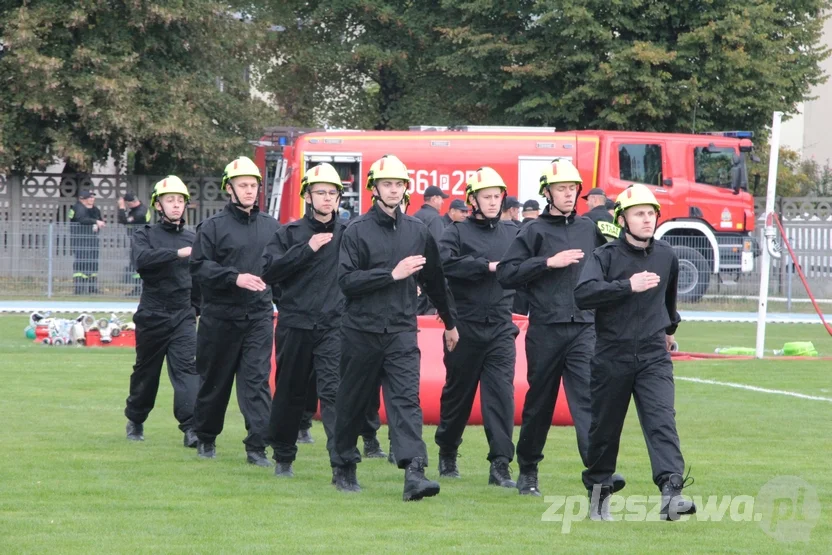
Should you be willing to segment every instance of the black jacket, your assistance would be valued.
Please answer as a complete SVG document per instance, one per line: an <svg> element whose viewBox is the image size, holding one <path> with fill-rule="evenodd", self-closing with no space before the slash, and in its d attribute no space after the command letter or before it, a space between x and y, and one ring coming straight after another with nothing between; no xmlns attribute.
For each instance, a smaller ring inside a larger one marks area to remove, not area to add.
<svg viewBox="0 0 832 555"><path fill-rule="evenodd" d="M188 257L182 258L178 257L178 249L193 246L195 236L193 232L168 223L159 223L154 225L144 225L133 233L131 258L133 263L143 282L140 307L156 311L176 311L192 306L199 312L200 299L199 286L193 283L189 270Z"/></svg>
<svg viewBox="0 0 832 555"><path fill-rule="evenodd" d="M529 302L529 323L552 324L574 322L591 324L594 320L593 312L576 307L573 292L582 268L594 249L606 242L595 224L589 219L578 216L574 212L568 216L554 216L543 212L536 220L521 228L517 236L498 266L497 277L504 288L518 288L525 285ZM562 268L549 268L546 263L548 258L562 251L581 248L585 257L578 263Z"/></svg>
<svg viewBox="0 0 832 555"><path fill-rule="evenodd" d="M83 247L88 248L93 246L93 242L97 247L98 239L98 235L93 226L100 220L103 221L99 208L95 206L88 208L78 201L70 210L69 214L70 218L71 246L73 248Z"/></svg>
<svg viewBox="0 0 832 555"><path fill-rule="evenodd" d="M414 214L414 217L419 219L425 224L433 238L438 243L441 238L445 228L445 224L440 215L437 209L432 206L424 203L421 208Z"/></svg>
<svg viewBox="0 0 832 555"><path fill-rule="evenodd" d="M242 211L229 202L222 210L201 223L198 227L190 260L190 273L199 284L203 296L202 315L221 319L234 320L259 318L273 314L272 292L269 288L261 292L250 291L236 286L237 275L247 273L260 276L262 272L262 257L265 247L275 234L279 226L278 221L254 208L250 215Z"/></svg>
<svg viewBox="0 0 832 555"><path fill-rule="evenodd" d="M305 217L279 228L267 246L263 255L263 266L262 277L268 284L275 284L280 288L279 325L302 329L334 328L339 326L345 302L343 294L337 283L337 271L339 251L344 225L336 215L326 224L315 219L309 209ZM333 239L314 253L308 243L312 236L321 233L333 233Z"/></svg>
<svg viewBox="0 0 832 555"><path fill-rule="evenodd" d="M514 293L513 289L504 289L497 280L496 273L489 271L489 263L499 261L507 251L518 231L517 227L500 221L495 226L484 220L479 220L469 216L465 221L447 227L439 244L444 271L457 308L458 318L462 320L481 323L511 322L512 316L512 306Z"/></svg>
<svg viewBox="0 0 832 555"><path fill-rule="evenodd" d="M141 202L137 207L128 209L118 209L118 221L120 224L134 226L146 224L150 221L148 210L146 206Z"/></svg>
<svg viewBox="0 0 832 555"><path fill-rule="evenodd" d="M613 218L605 206L601 205L602 206L597 206L592 209L583 215L590 219L597 224L600 221L605 221L613 224Z"/></svg>
<svg viewBox="0 0 832 555"><path fill-rule="evenodd" d="M453 300L447 286L436 243L421 220L404 214L397 208L393 219L378 206L374 205L368 212L353 220L343 233L339 255L338 282L346 298L346 306L342 321L342 326L366 332L387 333L417 330L417 281L436 307L447 329L455 328L455 312ZM423 255L427 262L420 272L400 281L393 280L392 271L401 260L412 255Z"/></svg>
<svg viewBox="0 0 832 555"><path fill-rule="evenodd" d="M646 249L633 246L624 240L616 239L597 249L585 265L575 292L576 301L581 308L596 309L595 318L598 350L603 350L607 346L616 352L636 355L648 348L664 349L666 335L673 335L681 319L676 308L678 273L678 259L672 247L666 241L654 240ZM660 276L659 286L640 293L633 293L630 284L630 277L643 271L650 271Z"/></svg>

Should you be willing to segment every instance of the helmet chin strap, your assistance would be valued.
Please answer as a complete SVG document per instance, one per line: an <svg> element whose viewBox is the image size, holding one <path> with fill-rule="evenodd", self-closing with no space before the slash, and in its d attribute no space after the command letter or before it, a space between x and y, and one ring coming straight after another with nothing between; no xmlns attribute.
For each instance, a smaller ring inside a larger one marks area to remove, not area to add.
<svg viewBox="0 0 832 555"><path fill-rule="evenodd" d="M166 213L162 204L161 201L156 201L159 202L160 207L157 212L161 213L162 221L163 224L168 224L176 227L177 231L181 231L184 227L185 223L184 218L180 217L177 221L173 221Z"/></svg>
<svg viewBox="0 0 832 555"><path fill-rule="evenodd" d="M374 191L373 197L377 203L380 203L390 210L394 210L398 207L400 208L401 202L393 205L391 205L385 202L378 193L378 189L374 185Z"/></svg>
<svg viewBox="0 0 832 555"><path fill-rule="evenodd" d="M624 225L624 230L626 234L628 234L636 240L643 242L647 242L654 238L652 235L646 238L641 237L637 235L630 229L626 216L621 215L624 219L625 224Z"/></svg>
<svg viewBox="0 0 832 555"><path fill-rule="evenodd" d="M487 217L481 210L479 207L479 200L477 197L476 193L471 193L477 201L475 205L472 205L472 215L475 219L478 214L482 216L483 220L487 221L492 228L497 225L501 218L502 213L505 207L507 195L504 191L501 201L500 208L496 216L491 218Z"/></svg>
<svg viewBox="0 0 832 555"><path fill-rule="evenodd" d="M339 191L339 194L337 198L335 207L333 211L329 213L324 212L315 207L314 202L306 203L311 207L313 212L318 215L324 217L328 216L332 216L333 218L337 218L338 214L338 209L340 206L340 202L342 197Z"/></svg>
<svg viewBox="0 0 832 555"><path fill-rule="evenodd" d="M231 201L232 204L242 210L246 210L246 208L239 200L239 196L236 191L236 189L230 179L226 182L231 188L233 195ZM255 197L255 201L250 208L254 208L257 204L257 200L259 197L260 183L258 180L258 185L257 192Z"/></svg>

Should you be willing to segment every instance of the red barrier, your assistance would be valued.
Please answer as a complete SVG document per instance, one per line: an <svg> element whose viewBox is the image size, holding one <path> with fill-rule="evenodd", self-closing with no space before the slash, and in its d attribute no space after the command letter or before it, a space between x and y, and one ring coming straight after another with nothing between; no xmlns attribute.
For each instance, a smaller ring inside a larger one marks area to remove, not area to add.
<svg viewBox="0 0 832 555"><path fill-rule="evenodd" d="M440 404L441 392L445 382L445 369L443 361L443 337L444 325L433 316L418 316L418 342L421 353L421 373L420 400L425 424L435 425L439 423ZM528 386L526 378L527 369L525 351L525 335L529 320L526 317L515 315L514 322L520 330L516 340L517 353L514 384L515 394L515 425L521 424L522 411ZM566 426L573 425L562 386L558 393L555 413L553 417L553 425ZM482 418L478 390L471 415L468 424L482 425ZM273 352L272 357L272 372L270 378L270 386L273 393L276 365ZM383 399L380 414L382 422L386 423Z"/></svg>

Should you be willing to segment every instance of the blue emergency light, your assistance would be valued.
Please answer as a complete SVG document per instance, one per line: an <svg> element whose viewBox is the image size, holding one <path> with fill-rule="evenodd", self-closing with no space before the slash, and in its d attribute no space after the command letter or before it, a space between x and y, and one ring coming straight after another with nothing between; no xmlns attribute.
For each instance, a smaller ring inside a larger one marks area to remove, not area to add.
<svg viewBox="0 0 832 555"><path fill-rule="evenodd" d="M720 132L703 132L704 135L717 136L729 138L744 139L753 139L753 131L722 131Z"/></svg>
<svg viewBox="0 0 832 555"><path fill-rule="evenodd" d="M287 139L285 136L281 136L280 138L279 136L278 144L281 146L285 146L287 143Z"/></svg>

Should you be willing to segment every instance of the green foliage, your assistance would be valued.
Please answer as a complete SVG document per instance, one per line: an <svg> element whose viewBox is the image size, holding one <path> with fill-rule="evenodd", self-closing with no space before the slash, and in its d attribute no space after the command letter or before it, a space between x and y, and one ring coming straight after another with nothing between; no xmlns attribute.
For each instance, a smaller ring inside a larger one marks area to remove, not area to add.
<svg viewBox="0 0 832 555"><path fill-rule="evenodd" d="M133 0L66 2L55 0L36 0L5 3L0 24L3 49L0 71L4 84L0 89L0 168L22 171L44 167L58 157L85 171L111 153L117 157L128 151L136 151L136 170L154 173L211 171L221 161L248 150L246 140L256 137L262 106L250 99L246 70L262 32L258 27L233 17L227 5L211 0L180 0L173 2L138 2Z"/></svg>
<svg viewBox="0 0 832 555"><path fill-rule="evenodd" d="M444 58L443 65L452 74L461 78L487 74L487 79L473 81L478 93L493 107L496 120L505 120L502 110L520 117L524 123L551 125L566 128L602 128L635 130L682 131L734 128L762 130L774 109L793 114L797 103L808 95L810 87L825 80L818 65L829 53L818 46L823 23L821 12L831 4L826 0L760 0L740 3L716 0L701 2L668 2L637 0L546 0L506 2L497 0L464 2L446 1L446 5L457 5L463 24L445 32L445 36L461 47Z"/></svg>
<svg viewBox="0 0 832 555"><path fill-rule="evenodd" d="M689 132L695 130L738 128L762 131L774 109L790 113L824 77L818 64L829 53L818 45L823 24L822 11L830 6L829 0L759 0L741 3L722 0L687 2L633 0L446 0L396 3L384 0L342 0L331 2L271 2L277 7L262 15L296 23L277 35L272 48L281 65L271 67L266 87L276 91L277 101L303 124L335 123L339 125L371 119L375 128L400 128L417 123L448 124L462 123L547 125L562 128L599 128ZM342 91L350 110L333 100L333 91Z"/></svg>
<svg viewBox="0 0 832 555"><path fill-rule="evenodd" d="M786 197L813 195L821 196L832 193L832 186L830 186L829 168L822 168L814 161L803 161L798 152L781 146L779 153L776 191L777 196ZM770 158L770 148L769 144L764 144L755 149L760 159L759 163L753 162L749 164L749 191L756 196L765 196L767 191L768 173ZM755 175L759 175L759 186L755 185ZM826 174L826 184L824 184L824 170Z"/></svg>

